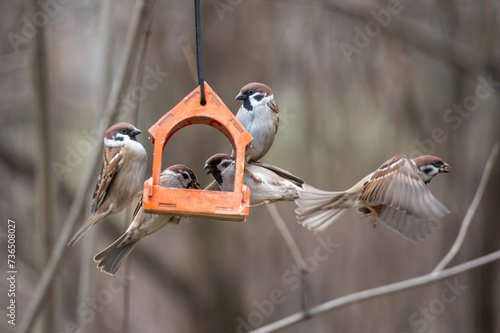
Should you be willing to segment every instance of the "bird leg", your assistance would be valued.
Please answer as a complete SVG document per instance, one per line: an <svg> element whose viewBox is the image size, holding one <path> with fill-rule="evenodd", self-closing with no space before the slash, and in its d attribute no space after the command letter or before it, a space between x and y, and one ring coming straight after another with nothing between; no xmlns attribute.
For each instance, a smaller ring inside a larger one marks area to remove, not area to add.
<svg viewBox="0 0 500 333"><path fill-rule="evenodd" d="M249 176L250 174L252 178L255 182L260 182L258 183L262 182L262 179L258 176L255 175L249 170L245 167L245 171L248 172Z"/></svg>
<svg viewBox="0 0 500 333"><path fill-rule="evenodd" d="M367 210L363 210L364 215L373 218L370 222L372 229L375 229L377 225L378 220L377 207L372 207L366 204L367 203L362 203Z"/></svg>
<svg viewBox="0 0 500 333"><path fill-rule="evenodd" d="M251 205L250 204L250 208L257 207L257 206L266 205L272 203L272 201L270 200L265 200L262 202L257 204Z"/></svg>

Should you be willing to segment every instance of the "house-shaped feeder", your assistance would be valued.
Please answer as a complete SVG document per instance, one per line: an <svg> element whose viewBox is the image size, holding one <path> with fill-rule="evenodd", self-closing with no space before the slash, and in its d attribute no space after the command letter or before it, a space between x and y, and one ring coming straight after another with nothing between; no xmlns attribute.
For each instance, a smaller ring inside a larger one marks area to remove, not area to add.
<svg viewBox="0 0 500 333"><path fill-rule="evenodd" d="M249 212L249 204L250 192L247 186L243 184L245 153L247 145L252 141L252 137L205 81L204 88L206 99L206 105L200 105L201 90L199 86L154 124L149 130L154 147L152 177L144 182L143 205L146 212L150 213L233 221L244 221ZM211 191L188 189L169 188L160 186L160 176L162 165L162 157L164 148L170 138L181 128L194 124L203 124L211 126L222 132L230 142L235 152L236 163L235 168L235 182L233 192Z"/></svg>

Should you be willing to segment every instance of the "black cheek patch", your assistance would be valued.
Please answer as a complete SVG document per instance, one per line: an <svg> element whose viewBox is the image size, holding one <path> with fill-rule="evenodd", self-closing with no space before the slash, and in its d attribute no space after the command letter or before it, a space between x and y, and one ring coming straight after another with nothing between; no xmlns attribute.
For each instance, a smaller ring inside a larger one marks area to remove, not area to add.
<svg viewBox="0 0 500 333"><path fill-rule="evenodd" d="M422 171L426 174L428 174L432 172L434 170L431 168L426 168Z"/></svg>
<svg viewBox="0 0 500 333"><path fill-rule="evenodd" d="M254 97L255 100L260 101L264 98L264 95L262 94L256 94Z"/></svg>
<svg viewBox="0 0 500 333"><path fill-rule="evenodd" d="M114 137L115 140L118 141L122 141L124 140L123 136L115 134Z"/></svg>
<svg viewBox="0 0 500 333"><path fill-rule="evenodd" d="M253 107L250 102L249 98L248 98L244 100L243 105L246 110L251 111L253 110Z"/></svg>

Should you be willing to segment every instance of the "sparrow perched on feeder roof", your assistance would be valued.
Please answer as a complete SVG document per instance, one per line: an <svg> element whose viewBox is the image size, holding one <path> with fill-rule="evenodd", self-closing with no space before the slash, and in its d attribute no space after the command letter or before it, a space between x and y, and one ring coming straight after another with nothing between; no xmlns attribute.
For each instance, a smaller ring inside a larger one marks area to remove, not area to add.
<svg viewBox="0 0 500 333"><path fill-rule="evenodd" d="M73 246L90 227L106 217L120 212L142 191L147 165L147 154L143 146L137 141L136 136L142 132L131 124L122 122L112 126L105 132L104 137L103 162L96 186L92 197L91 216L82 226L69 242L67 246Z"/></svg>
<svg viewBox="0 0 500 333"><path fill-rule="evenodd" d="M245 162L252 161L258 161L268 152L272 145L278 129L279 121L279 110L270 87L264 84L256 82L252 82L244 86L236 97L236 100L242 100L243 103L236 115L236 117L254 138L246 152L245 158Z"/></svg>
<svg viewBox="0 0 500 333"><path fill-rule="evenodd" d="M299 197L297 193L304 183L304 181L288 172L275 166L259 162L250 162L245 169L243 183L249 187L250 191L250 205L255 206L268 204L280 201L289 201L294 200ZM235 180L235 162L234 158L226 154L219 153L212 156L205 163L204 170L208 169L207 174L212 174L219 185L222 191L233 191ZM261 181L256 181L253 176L259 177Z"/></svg>
<svg viewBox="0 0 500 333"><path fill-rule="evenodd" d="M296 209L297 219L302 225L315 232L323 231L332 223L347 209L353 207L358 208L358 212L374 218L374 224L379 219L404 237L414 241L425 238L437 225L436 219L451 212L437 200L426 186L437 173L450 173L451 167L440 158L428 155L421 156L410 160L404 154L399 154L390 159L375 171L368 175L351 188L342 192L329 192L320 190L308 185L304 185L302 190L299 190L299 199L295 201L299 208Z"/></svg>
<svg viewBox="0 0 500 333"><path fill-rule="evenodd" d="M129 227L123 235L113 243L94 257L94 258L102 272L114 275L122 263L141 239L159 230L167 224L178 224L180 221L180 216L160 215L145 213L142 204L142 197L135 209L133 220ZM187 189L192 188L196 189L199 185L195 173L189 168L181 164L177 164L169 167L162 172L160 176L160 186L166 187Z"/></svg>

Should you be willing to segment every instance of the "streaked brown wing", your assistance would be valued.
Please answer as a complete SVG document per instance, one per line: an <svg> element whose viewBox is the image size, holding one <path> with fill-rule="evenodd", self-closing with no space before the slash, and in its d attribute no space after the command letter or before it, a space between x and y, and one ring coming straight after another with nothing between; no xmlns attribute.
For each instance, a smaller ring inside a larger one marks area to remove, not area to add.
<svg viewBox="0 0 500 333"><path fill-rule="evenodd" d="M285 170L273 165L261 162L255 162L251 161L247 163L249 164L253 164L262 167L271 171L275 173L281 177L292 182L298 186L302 186L305 182L303 180L296 176L290 173L289 171Z"/></svg>
<svg viewBox="0 0 500 333"><path fill-rule="evenodd" d="M406 238L415 241L423 240L429 235L433 233L439 226L436 218L421 218L410 215L400 210L386 206L384 210L378 214L378 218L395 231L399 233Z"/></svg>
<svg viewBox="0 0 500 333"><path fill-rule="evenodd" d="M142 206L143 202L143 197L141 196L137 204L133 213L132 220L134 220L139 211Z"/></svg>
<svg viewBox="0 0 500 333"><path fill-rule="evenodd" d="M103 161L98 179L92 198L91 213L96 212L102 203L105 197L107 191L116 173L120 168L120 162L122 158L122 155L120 147L114 147L112 148L105 148L103 151Z"/></svg>
<svg viewBox="0 0 500 333"><path fill-rule="evenodd" d="M450 212L449 210L440 203L432 194L426 185L420 178L412 162L401 154L394 157L382 165L374 174L371 179L366 182L360 198L361 202L383 204L419 218L430 218L439 217Z"/></svg>
<svg viewBox="0 0 500 333"><path fill-rule="evenodd" d="M278 130L279 124L279 109L277 104L275 103L277 102L274 102L267 105L275 112L277 117L276 118L276 123L275 134Z"/></svg>

